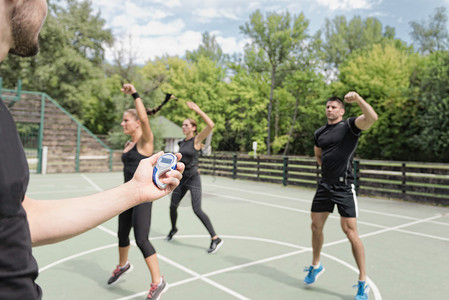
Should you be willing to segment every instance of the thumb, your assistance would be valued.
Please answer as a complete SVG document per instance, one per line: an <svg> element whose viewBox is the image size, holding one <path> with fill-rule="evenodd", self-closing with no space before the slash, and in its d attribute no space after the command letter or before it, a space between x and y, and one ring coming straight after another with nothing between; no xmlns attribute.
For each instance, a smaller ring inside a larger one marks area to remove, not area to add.
<svg viewBox="0 0 449 300"><path fill-rule="evenodd" d="M159 152L151 156L149 159L153 166L155 165L159 157L163 155L165 153L162 151Z"/></svg>

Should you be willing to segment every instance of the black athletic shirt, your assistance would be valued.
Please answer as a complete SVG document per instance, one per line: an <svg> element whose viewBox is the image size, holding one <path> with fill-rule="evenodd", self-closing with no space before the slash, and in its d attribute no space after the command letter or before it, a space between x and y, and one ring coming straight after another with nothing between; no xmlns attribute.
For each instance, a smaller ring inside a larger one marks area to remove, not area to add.
<svg viewBox="0 0 449 300"><path fill-rule="evenodd" d="M40 287L35 283L38 273L38 266L32 254L31 238L26 213L22 205L29 180L29 170L25 154L15 126L14 120L0 97L0 299L6 299L10 300L15 299L41 299L42 295Z"/></svg>
<svg viewBox="0 0 449 300"><path fill-rule="evenodd" d="M352 168L353 157L356 149L361 130L356 127L355 122L356 117L352 117L335 124L327 124L314 132L315 147L316 146L322 149L322 161L321 172L323 181L331 183L338 183L351 184L354 178Z"/></svg>
<svg viewBox="0 0 449 300"><path fill-rule="evenodd" d="M124 170L124 176L125 182L127 182L132 179L137 168L141 160L147 158L147 156L145 156L139 153L137 149L137 142L132 149L125 153L122 153L122 157L121 158L124 165L123 172Z"/></svg>
<svg viewBox="0 0 449 300"><path fill-rule="evenodd" d="M192 139L186 140L184 139L178 142L179 147L179 151L182 155L182 159L181 160L185 165L185 170L183 174L186 175L186 174L191 175L195 173L198 173L198 163L199 151L194 148L194 138L190 138Z"/></svg>

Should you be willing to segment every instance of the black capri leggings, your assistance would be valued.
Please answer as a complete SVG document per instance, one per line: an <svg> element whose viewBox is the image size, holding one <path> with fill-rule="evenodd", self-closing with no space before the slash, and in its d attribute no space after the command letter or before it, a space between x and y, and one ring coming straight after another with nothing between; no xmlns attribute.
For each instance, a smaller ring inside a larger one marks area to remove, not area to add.
<svg viewBox="0 0 449 300"><path fill-rule="evenodd" d="M119 243L119 247L126 247L130 245L129 235L132 227L134 228L134 232L136 243L145 258L146 258L156 253L156 252L149 240L149 235L151 220L152 202L147 203L143 203L128 210L124 212L119 215L119 224L118 233Z"/></svg>
<svg viewBox="0 0 449 300"><path fill-rule="evenodd" d="M190 190L191 194L193 211L198 217L204 225L208 231L211 237L216 235L212 225L208 216L202 211L201 206L202 193L201 186L201 181L199 173L194 173L196 174L186 176L184 175L180 182L179 186L174 190L172 195L170 207L170 215L172 226L172 228L176 228L177 214L177 209L183 197L184 197L188 190Z"/></svg>

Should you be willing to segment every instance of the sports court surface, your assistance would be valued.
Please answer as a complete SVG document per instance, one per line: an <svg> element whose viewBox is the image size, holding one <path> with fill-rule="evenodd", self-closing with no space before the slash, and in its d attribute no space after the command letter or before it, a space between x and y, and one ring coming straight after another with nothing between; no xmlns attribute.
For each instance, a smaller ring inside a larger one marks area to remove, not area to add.
<svg viewBox="0 0 449 300"><path fill-rule="evenodd" d="M308 288L303 285L304 267L311 263L310 205L315 190L202 175L203 191L203 207L224 243L218 252L211 255L206 253L210 240L206 230L191 209L189 194L184 198L178 211L178 233L170 243L163 240L170 229L168 196L154 203L150 239L158 253L161 272L170 286L162 299L353 299L356 292L352 287L357 281L357 270L348 241L340 228L338 212L331 215L326 224L322 261L326 271L313 286ZM367 268L371 286L370 299L449 299L449 207L440 207L392 200L358 197L359 213L358 228L365 247ZM32 248L41 270L37 281L44 291L43 299L145 299L150 280L149 272L135 243L130 250L130 261L135 270L124 275L115 286L107 286L106 282L118 261L117 238L117 218L115 217L101 226L70 240L57 244ZM32 175L27 195L36 199L58 199L85 195L110 188L122 183L122 173L68 174Z"/></svg>

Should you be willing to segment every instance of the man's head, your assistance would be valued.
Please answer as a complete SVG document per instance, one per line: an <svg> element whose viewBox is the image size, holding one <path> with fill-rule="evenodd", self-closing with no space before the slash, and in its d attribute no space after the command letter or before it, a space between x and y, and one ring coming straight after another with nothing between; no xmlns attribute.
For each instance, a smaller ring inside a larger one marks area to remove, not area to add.
<svg viewBox="0 0 449 300"><path fill-rule="evenodd" d="M341 99L337 97L332 97L327 100L326 109L326 114L328 121L329 124L332 124L337 123L342 120L343 116L345 112L345 105L342 99Z"/></svg>
<svg viewBox="0 0 449 300"><path fill-rule="evenodd" d="M38 40L38 36L41 29L47 13L47 4L46 0L1 0L0 8L2 13L3 22L0 22L2 34L0 42L1 49L8 50L9 53L25 57L36 55L39 49ZM7 53L0 53L0 58L4 57Z"/></svg>

